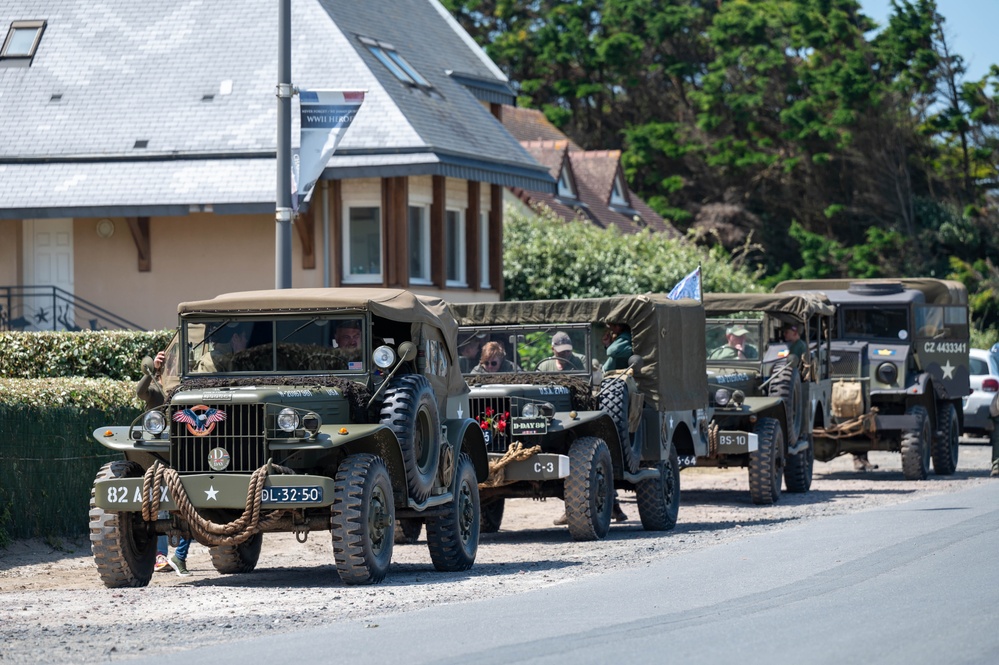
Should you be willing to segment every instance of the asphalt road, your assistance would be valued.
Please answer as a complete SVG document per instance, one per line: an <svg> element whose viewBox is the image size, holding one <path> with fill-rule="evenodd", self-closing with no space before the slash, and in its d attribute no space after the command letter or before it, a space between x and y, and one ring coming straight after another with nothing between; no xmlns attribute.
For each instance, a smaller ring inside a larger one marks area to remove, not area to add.
<svg viewBox="0 0 999 665"><path fill-rule="evenodd" d="M938 663L999 663L999 584L995 559L999 550L999 485L998 481L956 493L927 497L899 505L818 520L653 562L647 566L560 582L520 595L431 607L423 610L363 620L332 623L328 626L182 652L177 658L188 664L224 665L251 662L300 662L480 664L531 663L732 663L747 664Z"/></svg>

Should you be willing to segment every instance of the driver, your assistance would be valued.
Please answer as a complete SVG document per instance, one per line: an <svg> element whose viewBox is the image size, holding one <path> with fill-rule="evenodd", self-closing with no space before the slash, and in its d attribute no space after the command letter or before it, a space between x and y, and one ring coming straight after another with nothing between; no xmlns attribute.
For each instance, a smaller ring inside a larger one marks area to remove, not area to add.
<svg viewBox="0 0 999 665"><path fill-rule="evenodd" d="M559 331L553 335L551 343L553 356L544 360L538 364L536 371L543 372L560 372L586 369L586 360L584 356L574 352L571 339L566 332Z"/></svg>
<svg viewBox="0 0 999 665"><path fill-rule="evenodd" d="M750 331L743 325L737 324L729 327L726 331L726 337L727 343L711 352L709 359L757 359L759 356L757 348L745 340Z"/></svg>
<svg viewBox="0 0 999 665"><path fill-rule="evenodd" d="M200 360L197 371L203 373L228 372L234 371L233 358L236 354L246 349L249 340L252 324L248 323L227 323L212 336L213 345L210 352L203 355Z"/></svg>

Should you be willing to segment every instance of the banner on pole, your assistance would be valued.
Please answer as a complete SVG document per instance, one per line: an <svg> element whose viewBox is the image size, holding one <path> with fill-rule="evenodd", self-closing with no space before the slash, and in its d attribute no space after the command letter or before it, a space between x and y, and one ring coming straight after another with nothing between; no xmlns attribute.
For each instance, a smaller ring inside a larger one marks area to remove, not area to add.
<svg viewBox="0 0 999 665"><path fill-rule="evenodd" d="M300 109L300 147L292 151L292 205L295 212L310 200L317 182L344 133L352 122L365 96L365 91L323 90L299 90Z"/></svg>

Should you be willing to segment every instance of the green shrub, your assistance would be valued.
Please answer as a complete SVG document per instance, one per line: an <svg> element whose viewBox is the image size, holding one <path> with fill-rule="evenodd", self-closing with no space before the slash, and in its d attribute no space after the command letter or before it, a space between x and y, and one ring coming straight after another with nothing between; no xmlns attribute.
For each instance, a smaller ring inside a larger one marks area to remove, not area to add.
<svg viewBox="0 0 999 665"><path fill-rule="evenodd" d="M49 377L69 377L73 376L133 381L138 379L141 373L141 360L145 355L153 356L165 348L174 334L173 329L148 332L127 331L39 332L0 332L0 377L27 379Z"/></svg>

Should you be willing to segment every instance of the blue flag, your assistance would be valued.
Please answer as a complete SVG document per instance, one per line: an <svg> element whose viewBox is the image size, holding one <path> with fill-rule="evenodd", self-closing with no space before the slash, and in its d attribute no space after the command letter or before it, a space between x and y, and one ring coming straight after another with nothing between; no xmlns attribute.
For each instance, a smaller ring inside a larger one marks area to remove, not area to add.
<svg viewBox="0 0 999 665"><path fill-rule="evenodd" d="M694 270L677 283L670 292L667 297L672 300L675 300L687 298L701 301L701 286L700 265Z"/></svg>

